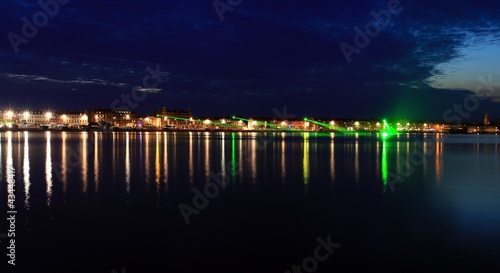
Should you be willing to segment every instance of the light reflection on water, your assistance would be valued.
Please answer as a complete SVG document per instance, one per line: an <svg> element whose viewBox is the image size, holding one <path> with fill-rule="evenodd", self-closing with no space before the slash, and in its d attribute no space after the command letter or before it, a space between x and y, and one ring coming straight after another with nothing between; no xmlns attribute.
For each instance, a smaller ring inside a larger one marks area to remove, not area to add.
<svg viewBox="0 0 500 273"><path fill-rule="evenodd" d="M151 198L158 200L172 184L188 187L204 185L212 180L210 173L220 173L223 179L227 178L234 188L244 185L255 187L275 183L282 189L289 188L297 190L296 185L302 185L302 190L309 191L312 187L326 183L336 186L340 183L353 183L359 187L374 183L383 187L387 185L390 174L404 176L406 184L427 182L438 186L455 182L453 172L466 168L479 179L496 179L497 172L483 172L489 166L498 166L498 136L484 136L484 144L478 136L405 135L385 141L375 138L329 134L311 134L269 133L264 136L254 133L224 133L202 132L176 133L164 132L142 133L106 133L94 132L71 133L67 132L19 133L15 139L12 132L0 133L0 174L5 178L13 173L14 160L19 160L22 171L24 208L29 210L32 205L33 191L41 181L34 167L42 165L39 158L35 156L40 147L44 147L44 165L45 203L50 208L53 204L54 194L62 195L63 200L78 191L85 196L91 193L100 194L101 188L109 189L106 194L118 194L122 191L129 197L154 185ZM411 155L420 150L423 155L421 165L414 167ZM424 143L419 145L415 141L416 137ZM14 154L13 150L20 150L19 155Z"/></svg>
<svg viewBox="0 0 500 273"><path fill-rule="evenodd" d="M46 147L46 151L45 170L46 190L47 198L46 203L47 201L47 205L50 209L51 205L52 193L53 188L52 171L51 144L51 133L47 131L46 136L46 141L47 139ZM82 175L82 177L86 177L84 176Z"/></svg>
<svg viewBox="0 0 500 273"><path fill-rule="evenodd" d="M24 201L24 206L26 210L30 209L29 197L30 198L30 171L29 150L29 134L28 132L24 132L24 144L23 165L23 172L24 192L25 196Z"/></svg>

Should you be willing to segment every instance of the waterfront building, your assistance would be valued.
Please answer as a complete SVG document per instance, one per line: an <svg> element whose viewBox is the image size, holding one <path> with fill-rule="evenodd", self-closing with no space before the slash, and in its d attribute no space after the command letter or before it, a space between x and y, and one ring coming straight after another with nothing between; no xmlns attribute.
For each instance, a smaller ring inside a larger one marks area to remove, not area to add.
<svg viewBox="0 0 500 273"><path fill-rule="evenodd" d="M91 108L93 109L88 110L87 114L89 123L98 123L100 124L105 123L121 128L134 128L136 125L136 119L135 112L128 110L121 110L101 109L97 109Z"/></svg>

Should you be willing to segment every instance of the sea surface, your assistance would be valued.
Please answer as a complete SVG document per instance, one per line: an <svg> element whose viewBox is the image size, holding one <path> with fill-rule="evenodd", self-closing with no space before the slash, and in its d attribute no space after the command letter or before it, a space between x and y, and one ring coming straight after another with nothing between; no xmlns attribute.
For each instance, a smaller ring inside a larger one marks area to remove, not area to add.
<svg viewBox="0 0 500 273"><path fill-rule="evenodd" d="M15 210L15 237L0 239L1 262L12 272L364 272L498 272L500 264L500 135L399 134L385 140L376 135L317 133L144 132L1 132L0 137L0 216L0 233L7 233L10 224L7 219ZM15 239L15 267L7 263L11 259L7 255L10 239ZM14 209L8 207L8 188L15 189Z"/></svg>

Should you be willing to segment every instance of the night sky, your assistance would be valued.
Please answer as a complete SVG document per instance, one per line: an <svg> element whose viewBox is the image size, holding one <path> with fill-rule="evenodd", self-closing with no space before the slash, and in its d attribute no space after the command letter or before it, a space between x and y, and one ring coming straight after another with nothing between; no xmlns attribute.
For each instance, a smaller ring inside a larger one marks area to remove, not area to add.
<svg viewBox="0 0 500 273"><path fill-rule="evenodd" d="M400 118L443 121L443 114L455 104L463 104L481 85L480 77L493 82L489 87L481 86L483 96L472 111L469 120L481 119L487 109L491 119L500 119L500 4L499 0L471 1L401 0L397 10L393 8L390 20L370 24L374 28L370 40L349 56L349 63L341 49L341 42L355 47L356 26L364 33L366 24L375 20L371 12L388 11L389 1L284 0L280 1L221 0L215 4L220 9L231 7L220 16L211 0L157 1L109 1L59 0L59 10L44 24L42 16L37 35L17 45L19 52L15 52L11 41L14 34L22 38L23 16L33 23L33 15L42 9L36 1L4 0L0 2L1 15L0 72L1 108L32 109L68 109L81 110L91 107L109 108L122 94L130 95L134 86L142 86L133 93L146 94L146 98L129 108L140 113L150 113L162 107L186 109L191 107L195 116L212 115L274 116L273 109L287 107L288 112L299 116L351 118ZM143 86L147 65L155 69L158 65L163 74L161 82L153 88Z"/></svg>

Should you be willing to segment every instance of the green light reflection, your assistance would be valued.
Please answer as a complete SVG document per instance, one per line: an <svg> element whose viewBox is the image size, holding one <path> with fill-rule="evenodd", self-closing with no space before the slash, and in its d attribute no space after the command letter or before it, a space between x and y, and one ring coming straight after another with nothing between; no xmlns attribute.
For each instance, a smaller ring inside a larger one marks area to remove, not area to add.
<svg viewBox="0 0 500 273"><path fill-rule="evenodd" d="M386 144L386 140L383 140L382 147L382 162L381 167L382 179L384 187L388 186L387 185L388 173L387 154L387 151Z"/></svg>

